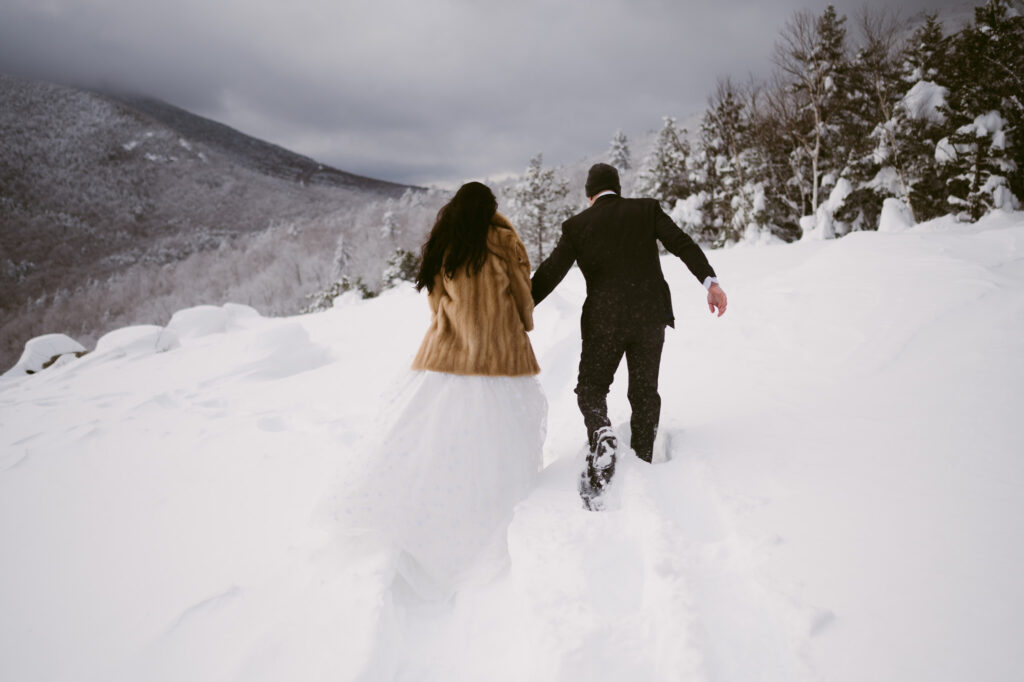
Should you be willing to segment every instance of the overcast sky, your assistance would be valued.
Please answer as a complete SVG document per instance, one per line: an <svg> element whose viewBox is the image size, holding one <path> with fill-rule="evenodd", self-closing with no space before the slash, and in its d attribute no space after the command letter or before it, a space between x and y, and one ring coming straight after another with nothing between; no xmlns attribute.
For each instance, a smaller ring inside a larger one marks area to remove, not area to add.
<svg viewBox="0 0 1024 682"><path fill-rule="evenodd" d="M616 128L634 136L659 126L663 114L683 118L701 111L718 77L769 73L772 47L783 24L800 8L820 13L829 0L718 0L696 3L661 0L512 0L504 2L485 0L293 0L289 3L243 0L0 0L0 72L50 80L112 86L154 96L342 169L398 182L448 185L523 171L533 153L544 152L546 165L571 162L605 150ZM899 4L904 17L951 6L961 13L982 0L906 0ZM838 0L832 3L852 20L863 0Z"/></svg>

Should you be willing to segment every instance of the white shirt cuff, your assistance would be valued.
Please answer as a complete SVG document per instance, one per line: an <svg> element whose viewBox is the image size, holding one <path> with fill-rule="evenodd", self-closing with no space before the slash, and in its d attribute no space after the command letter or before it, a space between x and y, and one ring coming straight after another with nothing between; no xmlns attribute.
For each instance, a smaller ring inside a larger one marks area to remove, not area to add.
<svg viewBox="0 0 1024 682"><path fill-rule="evenodd" d="M703 285L706 290L709 290L712 284L718 284L718 278L713 276L708 276L703 280Z"/></svg>

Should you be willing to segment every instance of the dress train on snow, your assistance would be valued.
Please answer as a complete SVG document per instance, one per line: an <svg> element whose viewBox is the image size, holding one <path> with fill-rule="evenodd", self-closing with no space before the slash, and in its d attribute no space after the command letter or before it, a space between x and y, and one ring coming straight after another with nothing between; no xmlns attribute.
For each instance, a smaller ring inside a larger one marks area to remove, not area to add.
<svg viewBox="0 0 1024 682"><path fill-rule="evenodd" d="M411 371L386 403L381 425L358 453L327 500L331 521L343 536L370 538L395 552L395 569L421 597L448 597L475 572L493 572L508 559L505 535L517 503L534 487L541 465L548 407L537 377L466 376L430 371Z"/></svg>

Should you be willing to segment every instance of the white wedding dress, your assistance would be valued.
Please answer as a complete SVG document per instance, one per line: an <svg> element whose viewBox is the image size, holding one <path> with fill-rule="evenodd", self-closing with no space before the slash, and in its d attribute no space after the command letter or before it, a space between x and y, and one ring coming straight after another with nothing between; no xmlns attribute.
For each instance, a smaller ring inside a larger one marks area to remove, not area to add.
<svg viewBox="0 0 1024 682"><path fill-rule="evenodd" d="M384 404L384 413L375 434L366 441L329 497L330 514L338 532L349 537L371 537L393 552L395 570L421 597L446 599L470 576L494 571L496 562L507 561L506 532L516 505L532 490L541 467L548 406L537 377L466 376L429 371L411 371Z"/></svg>

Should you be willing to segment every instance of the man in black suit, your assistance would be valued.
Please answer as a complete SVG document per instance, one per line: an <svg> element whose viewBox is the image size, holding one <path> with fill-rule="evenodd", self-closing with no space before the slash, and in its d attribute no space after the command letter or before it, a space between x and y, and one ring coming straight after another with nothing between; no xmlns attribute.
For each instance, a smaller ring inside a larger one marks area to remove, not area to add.
<svg viewBox="0 0 1024 682"><path fill-rule="evenodd" d="M598 163L590 168L585 189L591 206L563 223L558 245L537 269L532 280L532 293L535 304L540 303L562 280L574 262L578 262L588 288L581 319L582 347L577 388L578 402L587 429L590 448L586 471L581 475L580 492L588 509L600 508L599 498L613 475L618 444L607 415L607 394L623 354L626 358L629 378L628 397L632 410L631 422L632 448L638 457L650 463L660 414L661 401L657 391L659 369L666 325L675 326L670 293L661 269L658 242L681 259L707 290L708 308L720 316L726 311L727 298L701 248L664 213L656 199L622 199L618 171L608 164Z"/></svg>

